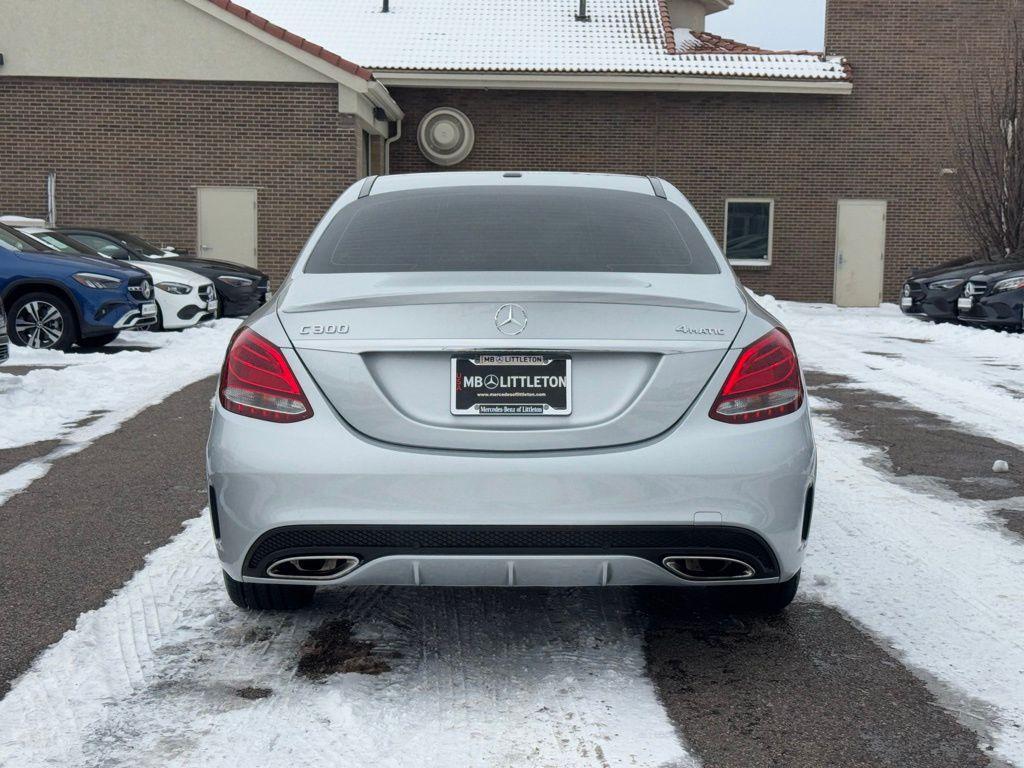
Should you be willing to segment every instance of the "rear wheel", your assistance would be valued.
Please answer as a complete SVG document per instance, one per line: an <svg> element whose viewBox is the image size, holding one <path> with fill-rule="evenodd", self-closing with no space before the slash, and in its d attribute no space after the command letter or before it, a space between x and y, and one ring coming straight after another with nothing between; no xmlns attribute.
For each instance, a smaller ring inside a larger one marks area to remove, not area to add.
<svg viewBox="0 0 1024 768"><path fill-rule="evenodd" d="M74 314L66 301L50 293L38 292L28 294L17 299L11 307L8 317L8 331L12 342L18 345L38 349L49 349L68 351L75 342L77 333Z"/></svg>
<svg viewBox="0 0 1024 768"><path fill-rule="evenodd" d="M274 584L260 584L236 581L225 572L224 577L225 588L230 599L238 607L249 610L275 610L284 611L300 609L309 605L312 601L316 590L315 586Z"/></svg>
<svg viewBox="0 0 1024 768"><path fill-rule="evenodd" d="M781 612L789 606L797 594L801 575L799 571L787 581L777 584L772 584L726 587L721 588L720 595L723 606L730 610L739 612L762 613L772 614Z"/></svg>
<svg viewBox="0 0 1024 768"><path fill-rule="evenodd" d="M78 345L83 348L90 349L95 349L105 346L115 340L119 336L119 332L115 332L96 336L92 336L83 338L78 341Z"/></svg>

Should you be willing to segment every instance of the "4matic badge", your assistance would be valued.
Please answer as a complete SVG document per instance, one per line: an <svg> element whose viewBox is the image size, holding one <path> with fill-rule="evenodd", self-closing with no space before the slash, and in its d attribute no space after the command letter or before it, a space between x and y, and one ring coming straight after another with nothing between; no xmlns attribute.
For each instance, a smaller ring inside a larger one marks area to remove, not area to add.
<svg viewBox="0 0 1024 768"><path fill-rule="evenodd" d="M677 332L691 335L714 336L721 337L726 335L726 330L722 328L708 327L698 327L682 325L676 328Z"/></svg>

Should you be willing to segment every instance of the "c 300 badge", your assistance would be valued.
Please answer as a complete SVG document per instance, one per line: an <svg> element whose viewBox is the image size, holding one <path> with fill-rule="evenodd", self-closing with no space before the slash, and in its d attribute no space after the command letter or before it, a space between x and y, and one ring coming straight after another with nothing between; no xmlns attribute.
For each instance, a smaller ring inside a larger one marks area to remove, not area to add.
<svg viewBox="0 0 1024 768"><path fill-rule="evenodd" d="M329 324L315 324L302 326L299 331L300 335L336 335L349 333L349 326L346 324L340 324L333 323Z"/></svg>

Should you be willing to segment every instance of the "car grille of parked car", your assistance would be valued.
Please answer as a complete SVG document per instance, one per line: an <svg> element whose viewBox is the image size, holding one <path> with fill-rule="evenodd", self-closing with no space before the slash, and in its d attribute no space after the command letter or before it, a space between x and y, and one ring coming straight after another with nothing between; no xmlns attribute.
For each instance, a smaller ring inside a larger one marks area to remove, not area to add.
<svg viewBox="0 0 1024 768"><path fill-rule="evenodd" d="M963 289L963 294L965 297L978 296L983 295L987 290L987 282L975 279L966 283Z"/></svg>
<svg viewBox="0 0 1024 768"><path fill-rule="evenodd" d="M128 290L133 297L139 300L147 300L152 298L153 292L152 285L148 279L139 277L139 278L130 278Z"/></svg>
<svg viewBox="0 0 1024 768"><path fill-rule="evenodd" d="M201 300L207 302L212 301L215 297L216 292L214 286L211 284L201 286L198 290L198 294Z"/></svg>
<svg viewBox="0 0 1024 768"><path fill-rule="evenodd" d="M338 526L296 527L276 529L262 536L251 549L247 561L249 575L261 575L268 565L283 556L327 550L357 556L364 561L396 553L438 553L462 555L495 553L550 554L577 554L592 553L634 555L658 562L667 555L683 553L731 553L751 562L759 576L777 575L777 566L768 547L758 536L742 530L719 527L683 526L590 526L583 527L495 526Z"/></svg>

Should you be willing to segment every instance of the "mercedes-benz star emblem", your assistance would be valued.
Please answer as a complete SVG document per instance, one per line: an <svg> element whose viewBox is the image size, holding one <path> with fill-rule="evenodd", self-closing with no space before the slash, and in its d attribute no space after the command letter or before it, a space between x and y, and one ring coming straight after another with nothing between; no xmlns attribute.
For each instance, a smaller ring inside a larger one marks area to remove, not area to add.
<svg viewBox="0 0 1024 768"><path fill-rule="evenodd" d="M526 328L528 323L528 319L526 311L523 307L517 304L505 304L498 309L495 316L495 324L497 328L503 335L514 336L521 334Z"/></svg>
<svg viewBox="0 0 1024 768"><path fill-rule="evenodd" d="M483 383L486 388L492 390L497 388L499 384L498 376L492 374L487 376L486 376Z"/></svg>

